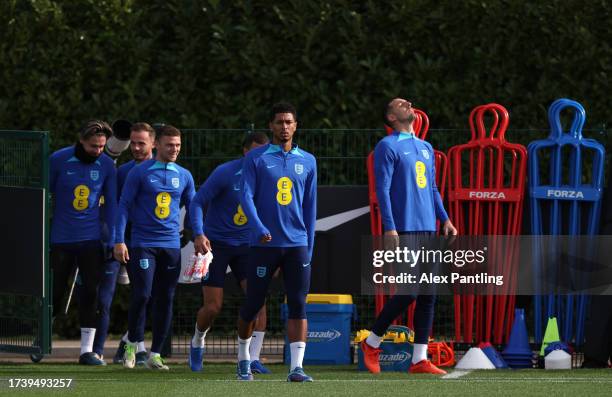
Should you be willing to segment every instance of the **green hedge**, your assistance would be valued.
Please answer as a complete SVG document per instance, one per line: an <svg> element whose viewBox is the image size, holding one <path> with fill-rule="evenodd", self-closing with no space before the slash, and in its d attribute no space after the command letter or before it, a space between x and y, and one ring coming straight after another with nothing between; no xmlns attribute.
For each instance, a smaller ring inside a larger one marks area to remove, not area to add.
<svg viewBox="0 0 612 397"><path fill-rule="evenodd" d="M609 103L612 57L609 35L611 5L606 1L441 1L437 0L343 1L290 0L281 2L254 0L213 1L177 0L82 0L78 1L8 0L0 2L0 128L53 130L53 147L72 141L77 127L88 118L168 121L182 128L242 128L253 122L258 129L266 126L266 111L273 102L284 98L297 104L303 128L378 128L381 101L396 95L406 96L429 114L434 128L459 128L467 126L467 115L474 106L495 100L511 110L511 128L547 129L546 110L553 99L566 96L580 101L588 111L587 127L598 128L610 119Z"/></svg>

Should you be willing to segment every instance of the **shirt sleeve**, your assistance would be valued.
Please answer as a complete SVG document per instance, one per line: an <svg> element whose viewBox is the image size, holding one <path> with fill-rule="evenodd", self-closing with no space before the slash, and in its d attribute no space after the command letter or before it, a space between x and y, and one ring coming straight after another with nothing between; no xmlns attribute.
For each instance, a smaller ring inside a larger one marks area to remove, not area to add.
<svg viewBox="0 0 612 397"><path fill-rule="evenodd" d="M204 193L205 185L202 185L199 189L191 202L188 213L192 228L195 236L198 236L204 234L204 227L203 222L204 212L204 208L206 208L207 204Z"/></svg>
<svg viewBox="0 0 612 397"><path fill-rule="evenodd" d="M185 179L187 180L187 184L181 195L181 205L185 205L186 213L184 220L185 227L188 227L190 222L190 207L193 199L195 195L195 183L192 174L188 171L185 170Z"/></svg>
<svg viewBox="0 0 612 397"><path fill-rule="evenodd" d="M117 173L117 198L119 198L122 192L123 186L125 182L127 172L125 170L125 166L124 168L123 166L118 168Z"/></svg>
<svg viewBox="0 0 612 397"><path fill-rule="evenodd" d="M314 243L316 222L317 190L317 166L316 161L313 157L313 168L306 181L303 203L303 216L308 238L308 244L309 258L312 258Z"/></svg>
<svg viewBox="0 0 612 397"><path fill-rule="evenodd" d="M206 180L204 184L199 188L190 206L189 210L191 223L195 236L205 234L204 216L205 216L207 208L210 203L222 190L222 182L227 178L217 167Z"/></svg>
<svg viewBox="0 0 612 397"><path fill-rule="evenodd" d="M390 194L390 190L392 179L394 172L394 158L393 151L386 141L382 140L377 145L374 152L374 162L375 176L376 192L379 203L383 228L384 231L393 230L397 230L393 218Z"/></svg>
<svg viewBox="0 0 612 397"><path fill-rule="evenodd" d="M114 236L116 244L120 243L124 243L125 237L125 231L128 220L128 214L131 207L139 190L140 184L140 174L139 167L133 167L128 174L119 201L116 218Z"/></svg>
<svg viewBox="0 0 612 397"><path fill-rule="evenodd" d="M104 201L105 208L104 209L104 214L106 225L108 225L109 233L108 244L111 244L115 240L113 235L114 229L112 226L115 222L117 211L117 173L113 163L111 162L107 162L106 172L108 173L104 183L103 192L105 200Z"/></svg>
<svg viewBox="0 0 612 397"><path fill-rule="evenodd" d="M249 222L250 228L258 237L258 238L264 235L270 234L269 230L263 225L257 213L253 198L256 190L257 179L256 172L256 165L253 157L247 156L243 163L241 182L241 190L240 199L241 205Z"/></svg>

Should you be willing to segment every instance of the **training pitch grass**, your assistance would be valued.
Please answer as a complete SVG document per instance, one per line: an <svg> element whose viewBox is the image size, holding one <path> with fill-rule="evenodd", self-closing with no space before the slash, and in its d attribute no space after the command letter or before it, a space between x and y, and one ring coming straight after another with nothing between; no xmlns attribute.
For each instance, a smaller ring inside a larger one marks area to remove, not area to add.
<svg viewBox="0 0 612 397"><path fill-rule="evenodd" d="M355 366L306 366L306 372L315 378L315 382L307 384L290 384L286 382L287 367L283 365L269 365L273 375L256 375L256 382L240 382L235 379L235 366L228 364L205 364L204 373L192 373L186 364L170 364L170 371L156 372L141 368L127 370L118 365L109 365L105 367L86 367L77 365L46 363L42 362L38 364L0 364L0 395L35 395L110 396L211 396L228 397L237 395L246 396L348 396L390 396L403 395L462 396L466 395L491 397L511 395L523 396L536 395L549 397L568 396L612 396L612 369L557 371L531 370L464 371L453 373L452 369L445 378L429 375L415 375L403 373L383 373L376 375L357 371ZM44 378L48 379L69 378L74 380L70 389L19 389L9 388L9 378Z"/></svg>

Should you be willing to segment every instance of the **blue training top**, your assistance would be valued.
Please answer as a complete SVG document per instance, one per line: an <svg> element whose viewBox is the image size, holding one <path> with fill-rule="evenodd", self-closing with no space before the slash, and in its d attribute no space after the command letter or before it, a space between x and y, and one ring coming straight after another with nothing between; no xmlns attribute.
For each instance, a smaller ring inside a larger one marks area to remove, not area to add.
<svg viewBox="0 0 612 397"><path fill-rule="evenodd" d="M115 234L115 243L123 243L128 214L132 226L131 247L138 247L180 248L179 228L180 224L180 206L184 205L188 208L192 199L195 194L193 178L190 172L175 163L165 163L150 159L138 164L128 173L119 202Z"/></svg>
<svg viewBox="0 0 612 397"><path fill-rule="evenodd" d="M229 245L236 246L248 244L249 240L249 229L247 224L248 220L240 204L240 181L242 174L243 158L221 164L211 173L205 182L199 189L191 203L189 210L191 223L195 236L205 234L210 240L222 242ZM204 212L206 215L204 220Z"/></svg>
<svg viewBox="0 0 612 397"><path fill-rule="evenodd" d="M124 185L128 175L129 171L137 165L136 160L132 160L123 164L117 169L117 197L120 198L122 191Z"/></svg>
<svg viewBox="0 0 612 397"><path fill-rule="evenodd" d="M75 242L101 239L100 198L103 194L105 198L105 209L103 215L107 224L113 224L117 209L116 198L116 172L112 159L105 154L101 155L94 163L88 164L81 161L75 157L75 146L70 146L54 152L50 157L50 189L54 196L54 211L50 239L50 244Z"/></svg>
<svg viewBox="0 0 612 397"><path fill-rule="evenodd" d="M136 164L136 163L133 159L117 168L117 200L120 197L122 190L124 184L128 173ZM110 228L108 227L106 222L103 222L102 229L102 239L107 245L111 245L114 243L114 239L110 239ZM128 221L126 228L126 232L129 236L125 239L128 246L129 246L130 225ZM103 205L101 209L103 213L105 210L105 206ZM114 219L113 222L111 225L114 225Z"/></svg>
<svg viewBox="0 0 612 397"><path fill-rule="evenodd" d="M286 247L307 246L311 257L313 248L316 218L317 170L315 157L294 145L290 152L284 152L279 145L269 144L251 150L245 157L242 170L243 174L242 182L241 203L250 225L250 245L264 247ZM273 239L267 243L261 243L260 238L269 233Z"/></svg>
<svg viewBox="0 0 612 397"><path fill-rule="evenodd" d="M407 231L436 231L436 218L444 223L448 218L435 182L435 158L433 149L429 143L418 138L412 133L394 131L393 133L384 138L376 145L374 153L374 163L376 186L376 192L379 203L383 227L384 231L393 230L400 232Z"/></svg>
<svg viewBox="0 0 612 397"><path fill-rule="evenodd" d="M118 200L121 196L122 190L130 170L139 164L135 160L131 160L121 165L117 170L117 194ZM125 242L128 246L131 246L130 242L131 236L131 228L130 215L128 212L128 223L126 224L126 228L124 236L125 238Z"/></svg>

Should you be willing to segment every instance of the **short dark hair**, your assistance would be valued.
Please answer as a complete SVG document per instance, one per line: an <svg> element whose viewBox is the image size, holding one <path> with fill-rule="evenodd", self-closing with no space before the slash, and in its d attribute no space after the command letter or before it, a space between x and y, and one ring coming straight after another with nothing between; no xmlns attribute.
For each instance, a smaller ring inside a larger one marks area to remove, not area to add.
<svg viewBox="0 0 612 397"><path fill-rule="evenodd" d="M268 144L269 140L268 136L263 132L252 132L247 134L244 138L242 143L242 147L248 149L254 143L261 145Z"/></svg>
<svg viewBox="0 0 612 397"><path fill-rule="evenodd" d="M90 120L80 129L79 133L80 139L88 139L94 135L101 136L105 136L107 139L111 137L113 133L112 129L108 123L100 120Z"/></svg>
<svg viewBox="0 0 612 397"><path fill-rule="evenodd" d="M163 136L176 136L180 137L182 135L181 134L180 130L175 127L171 125L164 125L158 129L155 138L155 140L159 141Z"/></svg>
<svg viewBox="0 0 612 397"><path fill-rule="evenodd" d="M383 123L388 126L391 127L391 123L388 118L388 116L391 106L391 102L394 100L389 101L385 102L383 109L382 116Z"/></svg>
<svg viewBox="0 0 612 397"><path fill-rule="evenodd" d="M297 121L297 113L296 109L292 104L284 102L280 102L273 105L270 111L269 118L269 122L272 122L275 118L276 114L283 113L290 113L294 116L294 121Z"/></svg>
<svg viewBox="0 0 612 397"><path fill-rule="evenodd" d="M134 124L133 124L130 129L131 132L144 131L148 132L150 138L155 138L156 134L156 132L152 126L145 122L138 122Z"/></svg>

